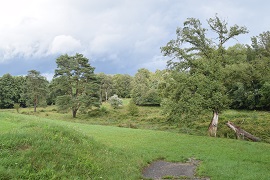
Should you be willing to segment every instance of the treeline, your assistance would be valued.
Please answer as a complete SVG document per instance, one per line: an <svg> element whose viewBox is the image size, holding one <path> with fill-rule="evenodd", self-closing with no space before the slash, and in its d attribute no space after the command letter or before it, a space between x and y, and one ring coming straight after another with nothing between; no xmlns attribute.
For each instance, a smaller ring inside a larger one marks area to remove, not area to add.
<svg viewBox="0 0 270 180"><path fill-rule="evenodd" d="M38 106L57 105L59 111L67 112L67 111L72 110L73 117L76 117L77 112L79 111L83 113L92 109L92 107L99 107L102 102L106 101L115 94L120 98L133 98L135 103L138 105L159 105L161 100L158 91L158 80L161 75L161 71L157 71L157 73L153 73L146 69L140 69L134 77L126 74L107 75L103 73L95 74L94 71L95 68L90 65L88 59L81 54L77 54L73 56L63 55L56 59L57 69L56 68L54 77L50 82L36 70L30 70L26 76L13 76L9 74L6 74L0 77L0 108L4 109L5 108L22 107L34 107L34 112Z"/></svg>
<svg viewBox="0 0 270 180"><path fill-rule="evenodd" d="M60 78L53 78L50 82L36 70L30 70L26 76L13 76L9 74L6 74L0 77L0 109L13 108L14 104L18 103L22 107L26 107L33 106L38 104L41 106L52 105L56 104L56 100L58 96L65 94L65 85L59 86L60 82ZM110 75L102 73L94 74L96 78L95 82L97 83L98 87L96 92L99 98L99 101L102 102L108 101L110 97L116 94L120 98L129 98L133 97L137 105L159 105L161 101L161 97L159 96L158 89L159 80L161 76L164 71L158 71L155 73L149 71L149 70L143 68L139 69L135 76L133 76L126 74L120 74ZM37 97L37 100L32 98ZM36 92L39 94L34 94Z"/></svg>
<svg viewBox="0 0 270 180"><path fill-rule="evenodd" d="M78 109L82 112L86 111L92 106L99 106L101 102L106 101L115 94L122 98L132 98L137 105L161 105L169 120L174 121L185 121L207 110L213 111L217 113L228 108L238 109L261 110L270 110L270 32L268 31L251 38L251 45L237 44L229 47L225 47L226 42L240 35L248 32L246 28L236 25L229 27L227 22L223 21L217 16L206 21L211 29L218 37L212 38L207 37L207 28L202 27L201 23L198 19L190 18L185 21L182 28L177 28L176 35L176 39L169 41L167 45L161 48L163 55L172 58L168 62L168 67L166 70L151 72L146 69L139 69L135 76L124 74L107 75L103 73L95 74L94 69L89 63L88 59L81 54L77 54L73 56L63 55L56 59L57 67L54 77L50 83L35 70L29 71L27 76L12 76L8 74L3 75L0 79L0 108L12 108L15 103L19 103L22 107L30 106L58 104L61 110L72 109L74 118Z"/></svg>

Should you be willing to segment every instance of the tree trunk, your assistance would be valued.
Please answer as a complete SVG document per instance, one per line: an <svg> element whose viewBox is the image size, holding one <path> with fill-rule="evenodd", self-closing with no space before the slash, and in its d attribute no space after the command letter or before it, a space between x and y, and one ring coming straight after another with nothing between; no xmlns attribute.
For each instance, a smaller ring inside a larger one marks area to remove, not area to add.
<svg viewBox="0 0 270 180"><path fill-rule="evenodd" d="M214 111L213 112L213 117L208 129L208 132L209 136L217 137L216 136L217 131L218 119L218 111L216 110Z"/></svg>
<svg viewBox="0 0 270 180"><path fill-rule="evenodd" d="M37 97L35 97L34 104L34 112L36 112L37 104Z"/></svg>
<svg viewBox="0 0 270 180"><path fill-rule="evenodd" d="M100 87L100 103L102 103L102 89Z"/></svg>
<svg viewBox="0 0 270 180"><path fill-rule="evenodd" d="M108 99L108 94L106 89L105 94L106 98L105 96L106 99L106 103Z"/></svg>
<svg viewBox="0 0 270 180"><path fill-rule="evenodd" d="M76 118L77 109L73 109L72 112L73 118Z"/></svg>
<svg viewBox="0 0 270 180"><path fill-rule="evenodd" d="M236 133L237 139L241 139L241 136L243 140L245 137L253 141L260 141L260 138L256 137L249 133L239 127L234 125L232 122L229 121L225 124L230 128Z"/></svg>

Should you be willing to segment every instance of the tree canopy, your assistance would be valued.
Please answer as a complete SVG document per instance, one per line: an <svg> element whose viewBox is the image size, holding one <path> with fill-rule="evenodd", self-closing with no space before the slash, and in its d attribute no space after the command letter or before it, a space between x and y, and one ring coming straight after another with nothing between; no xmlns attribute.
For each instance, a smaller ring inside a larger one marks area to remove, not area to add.
<svg viewBox="0 0 270 180"><path fill-rule="evenodd" d="M27 75L26 78L26 80L24 88L24 95L23 95L26 100L26 103L29 105L33 105L34 107L34 112L36 112L36 109L38 105L46 105L46 101L48 90L48 82L45 77L41 75L39 71L34 70L30 70Z"/></svg>
<svg viewBox="0 0 270 180"><path fill-rule="evenodd" d="M229 100L226 87L224 83L224 75L223 71L227 64L225 43L231 39L241 34L244 34L248 32L246 28L236 25L229 27L227 23L216 16L214 18L210 18L207 22L210 29L216 35L215 39L206 36L208 29L203 27L199 19L189 18L184 22L182 28L177 28L176 32L177 36L175 40L169 41L166 46L162 47L161 49L164 55L173 58L168 62L168 66L170 69L170 73L165 77L166 85L162 85L162 89L164 97L162 104L167 115L170 120L181 122L182 125L187 125L192 124L192 119L194 120L199 117L197 116L206 110L211 110L216 114L229 106Z"/></svg>
<svg viewBox="0 0 270 180"><path fill-rule="evenodd" d="M73 56L69 56L67 55L62 55L56 59L57 69L55 70L55 74L54 78L57 78L59 83L57 87L63 91L65 95L58 96L56 103L60 110L65 110L72 109L72 116L75 118L78 110L85 112L90 109L94 106L100 106L99 95L99 86L96 75L94 73L94 68L89 64L89 60L81 54L77 54Z"/></svg>

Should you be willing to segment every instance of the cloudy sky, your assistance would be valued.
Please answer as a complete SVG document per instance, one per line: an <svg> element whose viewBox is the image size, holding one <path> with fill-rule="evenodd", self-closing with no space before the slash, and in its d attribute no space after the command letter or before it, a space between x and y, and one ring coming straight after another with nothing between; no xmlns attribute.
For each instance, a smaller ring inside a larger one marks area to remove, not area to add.
<svg viewBox="0 0 270 180"><path fill-rule="evenodd" d="M50 79L54 73L56 66L55 60L62 54L66 54L72 55L77 52L82 54L90 60L90 64L96 68L96 72L103 72L107 74L115 74L117 73L134 75L139 68L147 68L152 71L166 68L166 58L162 57L160 47L165 45L170 40L175 38L175 32L176 28L181 26L188 16L200 19L205 26L207 18L214 17L217 12L219 17L228 21L229 25L236 24L247 27L250 33L242 36L238 38L239 43L250 44L250 38L270 29L270 12L269 14L270 1L260 0L7 0L0 0L0 76L7 73L14 75L26 75L28 70L34 69L39 71Z"/></svg>

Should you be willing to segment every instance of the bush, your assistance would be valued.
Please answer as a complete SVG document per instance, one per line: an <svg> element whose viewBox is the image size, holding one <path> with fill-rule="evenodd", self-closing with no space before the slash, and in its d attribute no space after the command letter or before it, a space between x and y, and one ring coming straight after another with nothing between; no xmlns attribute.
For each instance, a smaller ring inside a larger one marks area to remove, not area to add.
<svg viewBox="0 0 270 180"><path fill-rule="evenodd" d="M100 108L100 112L104 113L104 114L108 113L108 111L106 107L102 106Z"/></svg>
<svg viewBox="0 0 270 180"><path fill-rule="evenodd" d="M109 102L111 106L115 109L121 106L122 106L123 102L122 99L120 99L117 95L113 95L113 96L109 98Z"/></svg>
<svg viewBox="0 0 270 180"><path fill-rule="evenodd" d="M139 114L139 110L133 99L131 100L130 101L128 105L128 113L132 116L137 116Z"/></svg>
<svg viewBox="0 0 270 180"><path fill-rule="evenodd" d="M16 109L17 113L19 113L20 105L19 103L15 103L14 105L14 109Z"/></svg>

